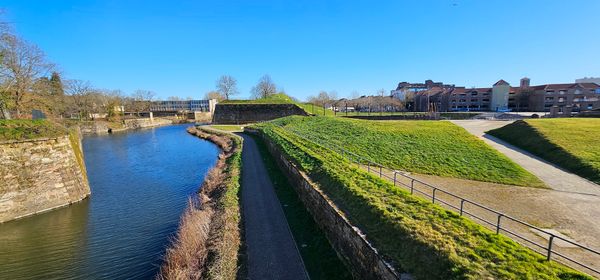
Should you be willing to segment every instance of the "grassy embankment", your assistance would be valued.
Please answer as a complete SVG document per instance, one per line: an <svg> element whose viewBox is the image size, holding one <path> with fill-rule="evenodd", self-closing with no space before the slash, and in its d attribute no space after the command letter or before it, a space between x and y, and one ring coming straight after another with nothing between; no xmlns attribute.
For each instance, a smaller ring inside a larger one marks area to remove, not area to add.
<svg viewBox="0 0 600 280"><path fill-rule="evenodd" d="M493 130L486 132L492 135L530 152L542 158L574 173L600 184L600 146L598 142L600 139L600 119L586 118L571 118L569 119L534 119L522 121L518 121L498 129Z"/></svg>
<svg viewBox="0 0 600 280"><path fill-rule="evenodd" d="M418 279L592 279L555 262L547 262L544 257L501 235L496 234L479 225L418 197L413 196L401 189L352 165L349 161L338 154L302 139L286 129L312 120L297 118L288 118L273 122L260 124L255 126L280 148L283 154L314 180L325 193L340 207L353 223L364 231L367 237L382 254L400 271L409 272ZM332 122L331 119L316 119L315 122L326 121ZM345 131L346 136L359 132L353 131ZM334 135L335 128L329 129Z"/></svg>
<svg viewBox="0 0 600 280"><path fill-rule="evenodd" d="M307 113L310 114L321 115L325 112L325 115L330 116L334 115L333 111L329 110L323 110L323 107L318 106L307 103L300 102L293 99L289 96L283 93L279 93L270 96L266 98L259 99L241 100L225 100L219 103L224 104L294 104L298 106L302 109Z"/></svg>
<svg viewBox="0 0 600 280"><path fill-rule="evenodd" d="M310 138L325 141L344 148L372 161L399 170L403 170L417 173L482 181L522 186L543 187L543 183L533 175L461 128L449 122L441 121L370 121L339 118L309 117L292 117L275 120L274 124L295 132Z"/></svg>
<svg viewBox="0 0 600 280"><path fill-rule="evenodd" d="M157 278L162 279L227 279L244 278L243 258L240 258L241 252L242 229L240 203L240 182L242 139L233 134L203 127L187 130L192 134L210 141L218 145L222 151L216 165L207 175L200 191L197 199L191 199L181 219L179 228L176 237L165 255L165 261Z"/></svg>
<svg viewBox="0 0 600 280"><path fill-rule="evenodd" d="M242 132L243 130L243 125L212 125L208 126L214 129L219 130L226 132Z"/></svg>
<svg viewBox="0 0 600 280"><path fill-rule="evenodd" d="M47 120L0 120L0 141L9 140L23 140L39 138L51 138L66 135L68 132L66 128L62 126Z"/></svg>
<svg viewBox="0 0 600 280"><path fill-rule="evenodd" d="M306 209L288 180L277 165L274 158L270 154L263 140L258 137L253 137L261 154L267 170L285 214L289 226L301 255L307 271L311 279L352 279L351 275L344 265L338 257L325 236L313 219L311 215Z"/></svg>

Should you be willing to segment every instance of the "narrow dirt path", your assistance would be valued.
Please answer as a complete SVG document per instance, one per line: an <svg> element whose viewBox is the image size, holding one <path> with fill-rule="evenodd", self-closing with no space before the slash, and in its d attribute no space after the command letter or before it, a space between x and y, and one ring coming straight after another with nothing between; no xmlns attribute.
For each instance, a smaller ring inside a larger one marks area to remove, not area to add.
<svg viewBox="0 0 600 280"><path fill-rule="evenodd" d="M248 279L309 279L301 257L291 233L279 201L277 197L255 142L251 137L241 134L244 139L244 145L242 153L242 203L244 219L248 264Z"/></svg>
<svg viewBox="0 0 600 280"><path fill-rule="evenodd" d="M491 146L539 178L549 187L555 190L574 193L600 195L600 186L572 173L566 171L540 158L492 136L485 134L486 131L501 127L511 123L506 121L472 120L454 120L453 123L462 127L472 134L478 137Z"/></svg>

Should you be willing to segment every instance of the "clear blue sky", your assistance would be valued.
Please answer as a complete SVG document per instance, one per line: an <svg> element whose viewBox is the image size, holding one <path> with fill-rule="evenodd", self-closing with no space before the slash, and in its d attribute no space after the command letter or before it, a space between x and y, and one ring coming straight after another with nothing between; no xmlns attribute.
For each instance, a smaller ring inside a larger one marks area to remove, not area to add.
<svg viewBox="0 0 600 280"><path fill-rule="evenodd" d="M66 78L89 80L97 87L124 90L147 89L155 91L163 98L173 95L199 98L214 88L215 80L224 73L238 78L241 98L248 97L251 88L260 76L267 73L292 96L302 99L321 90L336 90L341 97L355 90L364 93L374 93L378 88L394 89L399 81L421 82L428 79L467 86L488 86L502 78L515 85L522 76L530 76L533 84L567 82L585 76L600 76L600 1L565 1L561 0L519 1L458 0L444 1L136 1L103 0L91 1L51 1L3 0L0 4L20 35L41 47L60 68Z"/></svg>

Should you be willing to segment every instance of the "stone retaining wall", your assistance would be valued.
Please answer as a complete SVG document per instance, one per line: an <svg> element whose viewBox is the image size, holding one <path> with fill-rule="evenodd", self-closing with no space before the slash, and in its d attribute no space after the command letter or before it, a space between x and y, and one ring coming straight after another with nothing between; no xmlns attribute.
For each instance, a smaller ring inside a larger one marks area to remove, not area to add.
<svg viewBox="0 0 600 280"><path fill-rule="evenodd" d="M298 115L307 116L308 114L301 108L294 104L217 104L215 110L212 121L213 124L245 124L271 120L292 115Z"/></svg>
<svg viewBox="0 0 600 280"><path fill-rule="evenodd" d="M284 173L288 177L299 197L316 222L323 231L333 248L352 273L355 279L411 279L409 275L405 274L400 275L388 264L384 261L377 251L366 239L364 234L357 227L353 226L340 209L330 200L326 194L322 192L316 184L312 182L308 176L301 171L281 153L277 146L259 132L247 129L245 131L262 137L266 144L269 150Z"/></svg>
<svg viewBox="0 0 600 280"><path fill-rule="evenodd" d="M43 138L31 140L0 142L0 223L67 205L82 200L91 194L83 162L83 154L80 149L77 154L82 157L78 161L75 149L81 147L78 139L79 145L73 145L68 135L55 138Z"/></svg>

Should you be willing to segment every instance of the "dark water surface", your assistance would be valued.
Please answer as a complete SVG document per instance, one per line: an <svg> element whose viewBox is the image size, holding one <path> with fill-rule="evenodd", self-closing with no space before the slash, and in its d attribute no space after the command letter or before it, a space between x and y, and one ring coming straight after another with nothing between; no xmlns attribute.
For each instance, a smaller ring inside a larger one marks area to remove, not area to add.
<svg viewBox="0 0 600 280"><path fill-rule="evenodd" d="M215 164L218 150L213 144L187 134L185 124L104 136L93 136L84 138L83 145L87 170L92 193L91 198L61 209L0 225L0 279L150 279L156 274L169 239L176 230L180 215L187 202L187 197L195 192L201 183L207 170Z"/></svg>

